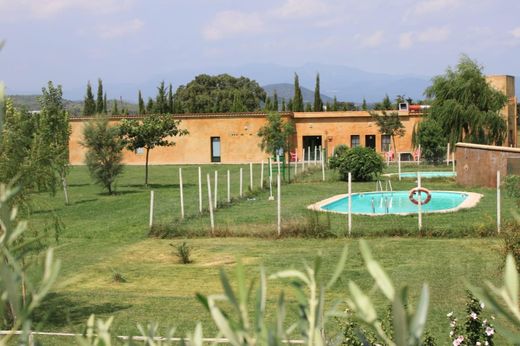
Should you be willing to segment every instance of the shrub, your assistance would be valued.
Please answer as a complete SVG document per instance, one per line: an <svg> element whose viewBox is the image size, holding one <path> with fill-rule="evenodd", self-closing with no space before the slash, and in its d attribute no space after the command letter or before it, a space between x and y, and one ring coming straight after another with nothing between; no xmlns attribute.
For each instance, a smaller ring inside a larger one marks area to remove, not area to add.
<svg viewBox="0 0 520 346"><path fill-rule="evenodd" d="M191 258L192 247L187 244L186 242L182 242L182 243L177 245L171 244L169 245L175 248L175 253L178 258L179 258L179 262L183 264L188 264L193 262Z"/></svg>
<svg viewBox="0 0 520 346"><path fill-rule="evenodd" d="M502 254L505 262L508 253L512 254L517 266L517 270L520 271L520 225L518 221L512 221L505 224L502 230L503 245L503 249Z"/></svg>
<svg viewBox="0 0 520 346"><path fill-rule="evenodd" d="M507 196L514 199L518 206L520 207L520 176L518 175L507 175L504 181L504 185L506 193Z"/></svg>
<svg viewBox="0 0 520 346"><path fill-rule="evenodd" d="M114 282L121 283L126 283L127 281L123 274L115 270L112 270L112 278Z"/></svg>
<svg viewBox="0 0 520 346"><path fill-rule="evenodd" d="M340 178L343 180L348 180L348 173L352 172L352 179L356 181L369 181L378 176L382 173L384 166L383 158L371 148L359 147L347 149L345 147L337 148L340 150L335 150L334 156L330 160L330 167L338 170L340 174Z"/></svg>
<svg viewBox="0 0 520 346"><path fill-rule="evenodd" d="M281 233L281 237L292 237L313 238L317 239L335 237L336 235L331 229L330 213L326 213L314 211L308 211L305 221L290 223L284 223Z"/></svg>
<svg viewBox="0 0 520 346"><path fill-rule="evenodd" d="M447 144L447 138L442 134L443 130L437 122L431 118L427 118L419 123L415 134L414 135L414 141L416 145L421 145L421 155L428 163L435 164L441 163L446 152Z"/></svg>

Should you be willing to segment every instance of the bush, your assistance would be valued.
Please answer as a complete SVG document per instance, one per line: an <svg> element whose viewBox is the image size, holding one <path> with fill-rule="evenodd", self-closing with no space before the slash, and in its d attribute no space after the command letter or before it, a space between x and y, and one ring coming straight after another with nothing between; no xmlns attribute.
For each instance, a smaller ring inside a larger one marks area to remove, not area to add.
<svg viewBox="0 0 520 346"><path fill-rule="evenodd" d="M505 224L502 230L502 237L504 241L502 254L504 259L503 263L504 263L508 253L512 254L517 266L517 270L520 271L520 225L518 221L512 221Z"/></svg>
<svg viewBox="0 0 520 346"><path fill-rule="evenodd" d="M353 181L369 181L378 176L382 173L384 166L383 158L371 148L359 147L348 149L344 146L335 150L334 156L330 160L330 167L339 171L341 179L346 181L348 178L348 173L351 172Z"/></svg>
<svg viewBox="0 0 520 346"><path fill-rule="evenodd" d="M431 118L427 118L418 124L417 131L414 135L416 144L421 146L421 155L429 164L437 164L441 163L446 152L447 144L447 138L442 134L443 130L437 122Z"/></svg>
<svg viewBox="0 0 520 346"><path fill-rule="evenodd" d="M193 262L191 258L192 247L187 244L186 242L182 242L182 243L178 245L170 244L170 246L175 247L176 251L175 253L176 255L179 259L180 263L184 264L188 264Z"/></svg>
<svg viewBox="0 0 520 346"><path fill-rule="evenodd" d="M518 206L520 207L520 176L518 175L509 175L505 177L504 184L506 195L511 198L514 199Z"/></svg>

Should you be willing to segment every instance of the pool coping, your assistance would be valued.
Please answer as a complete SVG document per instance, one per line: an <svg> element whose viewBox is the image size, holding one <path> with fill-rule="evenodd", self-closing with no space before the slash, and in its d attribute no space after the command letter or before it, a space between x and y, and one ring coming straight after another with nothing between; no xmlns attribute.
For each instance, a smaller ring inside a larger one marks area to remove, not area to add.
<svg viewBox="0 0 520 346"><path fill-rule="evenodd" d="M460 191L432 190L430 191L434 192L438 192L461 193L469 195L461 204L454 208L447 209L443 210L422 212L425 214L442 213L449 213L458 211L462 209L466 209L475 207L480 201L480 200L484 195L479 193ZM348 194L339 194L307 206L307 209L317 211L348 215L348 212L326 210L322 209L323 206L334 202L340 199L348 196ZM418 214L418 211L411 213L398 213L384 214L366 213L362 213L352 212L352 215L359 215L376 217L379 216L398 215L400 216L413 215ZM370 191L364 192L352 193L352 196L362 194L379 193L379 191Z"/></svg>
<svg viewBox="0 0 520 346"><path fill-rule="evenodd" d="M454 174L449 176L448 175L444 176L443 175L439 176L421 176L421 179L435 179L450 178L454 178L457 176L456 172L448 171L428 171L419 173L450 173ZM408 171L406 172L401 172L401 175L403 174L407 174L412 173L416 174L415 176L401 176L402 180L403 179L417 179L417 174L417 172L412 172ZM382 175L382 176L387 177L394 177L394 176L398 177L400 173L387 173Z"/></svg>

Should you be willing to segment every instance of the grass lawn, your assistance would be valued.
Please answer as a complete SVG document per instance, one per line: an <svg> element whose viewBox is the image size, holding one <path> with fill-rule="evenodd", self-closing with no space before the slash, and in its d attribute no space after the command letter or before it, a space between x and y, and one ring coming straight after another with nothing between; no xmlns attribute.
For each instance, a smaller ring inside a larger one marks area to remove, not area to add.
<svg viewBox="0 0 520 346"><path fill-rule="evenodd" d="M69 177L71 206L63 206L63 196L35 195L30 225L35 228L51 224L53 215L57 215L65 225L56 248L56 255L63 261L59 284L41 309L36 314L37 328L46 331L80 331L91 312L104 318L115 315L114 329L119 334L136 333L136 323L159 322L162 327L177 326L179 336L194 328L196 321L202 321L205 336L215 336L215 330L202 306L193 298L196 292L208 294L221 292L217 270L222 267L231 274L236 258L242 258L250 278L255 276L261 264L269 274L288 267L301 268L302 260L310 261L320 250L324 255L324 269L330 275L344 245L349 245L348 266L340 281L327 297L328 302L346 297L348 280L354 280L368 290L373 284L362 264L356 239L342 238L346 228L345 216L330 216L331 231L336 237L321 239L288 238L276 239L271 236L276 226L276 203L268 200L269 191L258 191L215 212L217 230L228 237L210 238L209 215L198 216L197 166L183 166L186 221L180 221L178 166L151 166L150 171L150 188L143 188L144 167L127 167L117 186L118 195L106 196L90 179L85 167L74 167ZM440 344L447 344L449 328L445 313L454 310L462 316L465 299L465 280L479 285L483 278L497 281L501 258L500 254L501 242L498 238L486 236L495 228L495 191L491 189L462 189L449 179L422 182L429 189L476 191L485 195L478 206L469 210L449 214L425 215L423 222L426 232L417 234L417 218L413 216L353 217L353 235L368 237L375 256L388 271L396 285L409 285L415 299L423 282L428 282L432 291L428 327ZM335 180L333 172L327 172L327 182L320 182L322 171L316 170L282 188L283 219L284 227L297 228L308 223L307 205L347 190L346 183ZM249 182L249 166L227 165L203 166L204 174L219 171L219 201L225 201L226 171L231 170L233 196L237 196L239 169L244 168L244 192ZM162 225L174 234L185 234L191 238L156 239L148 237L149 189L156 191L155 223ZM194 264L179 265L172 246L186 240L194 249ZM274 302L277 292L284 286L279 282L269 282L269 301ZM394 181L394 190L407 190L414 186L414 180ZM375 190L373 183L354 183L354 192ZM72 340L44 338L45 345L68 345ZM510 218L511 201L503 197L504 219ZM260 183L259 165L254 165L254 190ZM127 282L119 284L112 279L114 272L123 275ZM417 165L404 166L403 171L416 171ZM207 190L203 194L204 207L207 208ZM381 297L374 293L376 301L382 303ZM379 304L380 311L386 310L384 304ZM337 323L331 323L331 329L337 329ZM323 215L320 222L329 222ZM420 166L421 171L432 168Z"/></svg>

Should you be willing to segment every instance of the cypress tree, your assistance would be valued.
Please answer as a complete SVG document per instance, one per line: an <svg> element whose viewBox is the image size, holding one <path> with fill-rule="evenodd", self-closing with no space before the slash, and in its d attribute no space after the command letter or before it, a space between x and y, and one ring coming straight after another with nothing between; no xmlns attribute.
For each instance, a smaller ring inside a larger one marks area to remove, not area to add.
<svg viewBox="0 0 520 346"><path fill-rule="evenodd" d="M266 101L264 106L264 110L269 112L270 111L272 110L271 98L270 97L266 97Z"/></svg>
<svg viewBox="0 0 520 346"><path fill-rule="evenodd" d="M312 112L313 110L312 106L310 102L308 102L307 104L306 102L305 108L305 112Z"/></svg>
<svg viewBox="0 0 520 346"><path fill-rule="evenodd" d="M103 99L103 113L106 114L108 113L107 102L107 96L105 91Z"/></svg>
<svg viewBox="0 0 520 346"><path fill-rule="evenodd" d="M327 101L326 106L326 110L329 111L333 108L332 107L329 101Z"/></svg>
<svg viewBox="0 0 520 346"><path fill-rule="evenodd" d="M168 95L168 113L174 113L174 100L172 88L172 84L170 82L169 86Z"/></svg>
<svg viewBox="0 0 520 346"><path fill-rule="evenodd" d="M287 104L287 110L288 110L292 111L293 109L293 100L291 99L290 98Z"/></svg>
<svg viewBox="0 0 520 346"><path fill-rule="evenodd" d="M292 109L293 111L300 112L304 110L304 104L300 86L299 85L299 79L297 74L295 72L294 85L294 97L292 101Z"/></svg>
<svg viewBox="0 0 520 346"><path fill-rule="evenodd" d="M138 110L139 114L145 114L146 112L144 101L142 97L141 91L139 89L138 94Z"/></svg>
<svg viewBox="0 0 520 346"><path fill-rule="evenodd" d="M282 98L282 102L281 111L285 112L286 111L286 107L285 98Z"/></svg>
<svg viewBox="0 0 520 346"><path fill-rule="evenodd" d="M334 111L338 111L338 104L336 96L334 96L333 101L332 110Z"/></svg>
<svg viewBox="0 0 520 346"><path fill-rule="evenodd" d="M385 98L383 99L382 106L383 110L389 110L393 109L392 102L391 102L389 97L388 94L385 94Z"/></svg>
<svg viewBox="0 0 520 346"><path fill-rule="evenodd" d="M150 97L149 97L146 108L146 113L151 114L155 113L154 112L154 103L152 98Z"/></svg>
<svg viewBox="0 0 520 346"><path fill-rule="evenodd" d="M363 98L362 105L361 107L363 111L366 111L368 109L366 100L367 99Z"/></svg>
<svg viewBox="0 0 520 346"><path fill-rule="evenodd" d="M316 112L320 112L323 111L323 104L320 93L320 81L319 72L316 77L316 81L314 97L314 109L312 109Z"/></svg>
<svg viewBox="0 0 520 346"><path fill-rule="evenodd" d="M158 92L156 97L155 108L155 112L159 114L163 114L167 113L167 100L166 89L164 83L164 81L162 81L159 87L157 87Z"/></svg>
<svg viewBox="0 0 520 346"><path fill-rule="evenodd" d="M115 99L113 100L112 109L112 115L118 115L119 113L119 112L117 104L117 100Z"/></svg>
<svg viewBox="0 0 520 346"><path fill-rule="evenodd" d="M98 80L97 98L96 103L96 113L100 114L103 113L103 88L102 81L99 77Z"/></svg>
<svg viewBox="0 0 520 346"><path fill-rule="evenodd" d="M90 82L88 82L87 85L86 95L84 99L84 102L83 115L88 116L92 115L96 113L96 103L95 103Z"/></svg>
<svg viewBox="0 0 520 346"><path fill-rule="evenodd" d="M274 111L278 111L279 109L278 96L276 90L274 90L273 100L273 104L272 107Z"/></svg>

